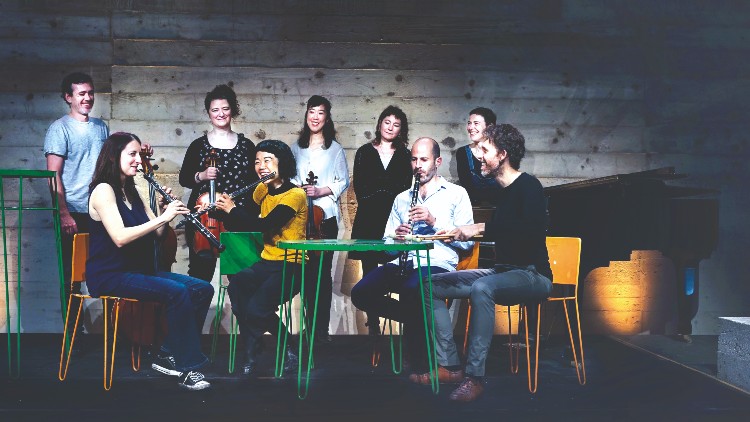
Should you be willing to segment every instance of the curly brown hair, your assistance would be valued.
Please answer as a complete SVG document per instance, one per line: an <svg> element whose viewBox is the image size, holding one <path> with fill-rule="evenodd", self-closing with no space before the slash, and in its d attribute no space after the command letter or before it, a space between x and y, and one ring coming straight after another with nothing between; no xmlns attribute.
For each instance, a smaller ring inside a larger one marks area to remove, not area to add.
<svg viewBox="0 0 750 422"><path fill-rule="evenodd" d="M501 124L497 125L491 125L486 128L483 135L492 141L498 151L506 151L510 165L517 171L520 167L520 163L525 154L525 139L518 129L509 124Z"/></svg>

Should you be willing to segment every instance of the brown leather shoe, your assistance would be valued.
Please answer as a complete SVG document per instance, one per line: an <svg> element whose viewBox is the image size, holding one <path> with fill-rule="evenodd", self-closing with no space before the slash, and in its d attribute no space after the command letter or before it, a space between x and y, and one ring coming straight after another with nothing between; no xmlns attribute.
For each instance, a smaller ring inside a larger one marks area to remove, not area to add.
<svg viewBox="0 0 750 422"><path fill-rule="evenodd" d="M441 383L459 383L464 378L464 374L463 370L451 371L443 367L438 367L438 381ZM428 373L418 374L410 374L409 379L412 382L424 385L431 385L430 374L428 371Z"/></svg>
<svg viewBox="0 0 750 422"><path fill-rule="evenodd" d="M452 400L464 402L469 402L475 400L483 391L483 387L482 383L470 377L466 377L462 382L457 389L452 392L449 397L451 401Z"/></svg>

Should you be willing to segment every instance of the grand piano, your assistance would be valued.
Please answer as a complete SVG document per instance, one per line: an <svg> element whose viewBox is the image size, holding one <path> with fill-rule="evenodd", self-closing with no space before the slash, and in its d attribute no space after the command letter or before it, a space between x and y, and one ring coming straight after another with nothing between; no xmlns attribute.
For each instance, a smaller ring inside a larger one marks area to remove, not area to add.
<svg viewBox="0 0 750 422"><path fill-rule="evenodd" d="M548 236L582 237L581 276L582 280L594 268L606 266L612 261L628 261L632 250L658 250L674 262L678 278L676 290L678 310L678 334L691 335L691 321L697 311L698 299L699 262L709 257L716 247L718 238L718 192L714 190L668 185L668 181L686 177L676 173L672 166L653 170L604 177L548 187L544 191L547 198L549 223Z"/></svg>

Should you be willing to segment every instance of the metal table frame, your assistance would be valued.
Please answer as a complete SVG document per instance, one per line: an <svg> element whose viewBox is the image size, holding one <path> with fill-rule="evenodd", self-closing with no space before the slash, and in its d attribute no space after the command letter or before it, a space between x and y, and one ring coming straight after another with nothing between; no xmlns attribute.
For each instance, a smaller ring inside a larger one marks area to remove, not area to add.
<svg viewBox="0 0 750 422"><path fill-rule="evenodd" d="M282 274L282 282L286 284L286 266L289 250L295 254L301 253L300 295L301 303L299 314L300 328L299 355L299 363L297 376L298 388L298 399L305 399L309 391L309 376L313 363L313 348L315 337L315 330L322 267L323 253L319 254L321 263L318 267L317 281L311 330L307 330L304 309L305 258L308 252L341 251L341 252L358 251L391 252L416 251L426 251L426 258L428 270L426 278L431 279L430 262L430 250L434 248L433 242L420 242L385 240L351 240L324 239L320 240L308 240L280 241L277 246L285 250L284 267ZM428 328L428 318L424 295L420 294L424 319L425 339L433 393L438 394L439 386L437 375L437 364L434 335L434 315L430 313L430 323ZM286 353L288 330L282 333L282 326L280 317L277 339L277 348L275 374L276 379L283 376L284 360ZM280 300L280 310L287 304L285 314L288 322L291 318L291 302L293 298L294 282L292 277L289 296L285 302L283 285ZM419 271L419 290L423 291L424 280L421 271ZM307 349L303 348L303 338L309 337ZM418 267L422 267L421 257L416 253ZM432 286L429 282L429 299L432 300ZM304 381L303 386L303 366L305 362Z"/></svg>
<svg viewBox="0 0 750 422"><path fill-rule="evenodd" d="M66 298L64 292L64 275L61 245L61 227L56 178L56 172L47 170L0 169L0 207L2 231L6 303L6 328L7 334L9 378L20 378L20 361L21 297L22 231L23 211L52 211L57 255L62 319L65 320ZM18 211L17 234L17 271L16 306L16 351L15 355L16 365L15 373L13 369L13 355L10 304L10 289L8 259L8 250L6 230L6 211ZM23 207L23 178L29 179L42 178L47 179L52 199L51 207ZM5 199L4 183L6 179L18 179L19 187L18 206L6 206Z"/></svg>

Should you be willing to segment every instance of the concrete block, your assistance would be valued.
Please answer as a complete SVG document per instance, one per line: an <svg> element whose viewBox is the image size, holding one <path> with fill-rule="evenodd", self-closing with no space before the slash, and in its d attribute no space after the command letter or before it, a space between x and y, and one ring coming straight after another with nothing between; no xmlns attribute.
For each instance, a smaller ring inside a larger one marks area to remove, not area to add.
<svg viewBox="0 0 750 422"><path fill-rule="evenodd" d="M723 380L729 383L750 391L750 317L720 317L720 332L718 344L717 366L719 379Z"/></svg>

